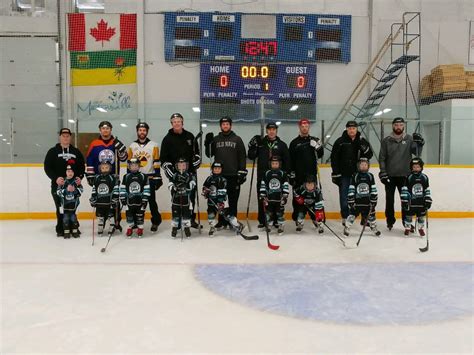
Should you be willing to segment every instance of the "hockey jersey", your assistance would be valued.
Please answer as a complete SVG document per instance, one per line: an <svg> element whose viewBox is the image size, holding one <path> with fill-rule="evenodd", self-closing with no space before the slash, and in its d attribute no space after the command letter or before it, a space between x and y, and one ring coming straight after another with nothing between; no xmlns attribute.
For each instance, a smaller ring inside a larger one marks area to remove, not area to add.
<svg viewBox="0 0 474 355"><path fill-rule="evenodd" d="M128 159L135 158L140 162L140 172L145 174L149 176L149 178L157 178L161 176L160 170L159 151L158 144L152 141L147 138L142 144L139 140L134 141L129 147L128 152Z"/></svg>
<svg viewBox="0 0 474 355"><path fill-rule="evenodd" d="M112 172L115 172L116 167L115 166L116 162L115 155L115 139L112 135L112 138L106 141L100 137L92 141L89 147L88 151L86 155L86 175L94 175L99 173L98 167L101 162L106 161L111 162L112 166ZM127 157L126 149L123 154L117 151L118 160L122 161L126 161Z"/></svg>
<svg viewBox="0 0 474 355"><path fill-rule="evenodd" d="M207 197L215 204L222 203L227 200L227 189L226 191L227 180L221 175L217 175L211 174L205 181L203 185L203 189L208 191Z"/></svg>
<svg viewBox="0 0 474 355"><path fill-rule="evenodd" d="M120 198L123 205L132 206L141 206L143 202L147 202L150 195L150 188L147 175L140 172L132 172L126 174L123 178L122 183L120 187Z"/></svg>
<svg viewBox="0 0 474 355"><path fill-rule="evenodd" d="M429 185L429 180L426 174L419 172L421 173L412 173L407 177L406 182L401 191L401 198L402 202L408 202L411 207L419 207L424 208L426 198L429 198L431 201L431 193Z"/></svg>
<svg viewBox="0 0 474 355"><path fill-rule="evenodd" d="M117 203L119 198L119 193L118 178L111 174L99 174L95 176L94 181L92 187L92 192L90 200L91 202L96 204L96 206L106 207L110 207L113 203Z"/></svg>
<svg viewBox="0 0 474 355"><path fill-rule="evenodd" d="M82 185L77 185L74 178L72 179L66 179L63 186L58 187L57 193L61 200L61 205L64 211L75 211L79 205L79 197L83 194L83 189ZM75 188L73 192L68 191L68 186L72 186Z"/></svg>
<svg viewBox="0 0 474 355"><path fill-rule="evenodd" d="M283 170L279 169L274 170L273 169L266 171L266 172L261 182L260 189L259 191L261 196L266 196L269 202L280 202L283 197L287 197L289 193L289 186L287 174Z"/></svg>
<svg viewBox="0 0 474 355"><path fill-rule="evenodd" d="M368 207L372 204L377 202L378 195L375 180L373 174L369 172L358 172L353 174L349 187L348 192L347 198L348 202L354 202L355 206L362 207Z"/></svg>
<svg viewBox="0 0 474 355"><path fill-rule="evenodd" d="M307 190L304 184L303 184L294 191L294 195L297 200L301 196L304 200L304 205L316 210L322 209L324 207L324 203L321 192L319 188L315 188L315 189L311 191Z"/></svg>
<svg viewBox="0 0 474 355"><path fill-rule="evenodd" d="M195 179L194 175L193 175L186 171L187 172L181 173L177 172L172 175L169 180L168 188L172 193L172 204L175 205L188 206L190 203L190 196L192 192L196 185Z"/></svg>

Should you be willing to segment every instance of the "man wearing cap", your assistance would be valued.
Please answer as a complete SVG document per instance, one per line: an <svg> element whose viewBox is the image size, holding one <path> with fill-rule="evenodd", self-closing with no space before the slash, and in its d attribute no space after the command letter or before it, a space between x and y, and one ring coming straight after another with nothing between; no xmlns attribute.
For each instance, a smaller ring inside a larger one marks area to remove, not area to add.
<svg viewBox="0 0 474 355"><path fill-rule="evenodd" d="M51 180L51 192L56 208L57 223L56 226L56 233L58 237L64 236L63 217L60 211L61 202L59 197L57 194L57 186L64 186L66 168L68 165L73 169L76 182L79 185L84 175L85 169L85 164L83 155L78 149L71 144L71 131L67 128L62 128L59 133L59 142L47 152L44 162L44 171Z"/></svg>
<svg viewBox="0 0 474 355"><path fill-rule="evenodd" d="M158 144L148 138L149 126L146 122L141 122L136 125L137 140L131 143L128 150L128 159L136 158L139 161L140 165L139 171L148 176L148 179L150 187L150 195L148 198L151 214L151 231L153 232L157 231L158 227L162 222L162 218L159 212L156 200L156 192L163 184L160 170L159 151Z"/></svg>
<svg viewBox="0 0 474 355"><path fill-rule="evenodd" d="M104 161L109 161L112 166L112 170L117 176L119 179L120 171L120 161L127 161L127 148L122 142L112 135L112 124L107 121L102 121L99 125L100 136L90 143L86 156L86 175L89 185L93 186L94 176L99 173L99 164ZM120 231L122 230L119 223L121 219L120 212L120 206L117 206L117 212L116 228Z"/></svg>
<svg viewBox="0 0 474 355"><path fill-rule="evenodd" d="M369 143L365 138L361 137L361 133L358 130L358 125L356 121L348 121L346 124L346 129L342 134L335 142L332 148L331 159L332 175L331 173L332 182L338 186L339 190L340 213L342 218L343 225L345 225L345 221L349 214L349 210L347 200L348 191L352 175L357 171L357 163L361 157L369 159L373 156L373 152Z"/></svg>
<svg viewBox="0 0 474 355"><path fill-rule="evenodd" d="M229 205L229 211L230 215L237 216L237 206L240 193L240 185L246 181L247 172L246 165L246 151L245 146L242 140L232 129L232 119L227 116L223 116L219 121L221 132L216 136L211 132L207 133L205 139L205 153L208 158L214 157L214 160L222 163L222 175L227 181L227 193ZM223 216L219 215L218 222L215 227L219 230L229 225Z"/></svg>
<svg viewBox="0 0 474 355"><path fill-rule="evenodd" d="M395 222L394 202L395 188L400 193L406 178L410 172L410 163L413 154L420 157L424 141L420 133L413 133L413 137L405 132L405 120L401 117L396 117L392 122L392 133L381 141L381 145L379 157L380 168L379 177L381 181L385 186L386 198L386 204L385 213L388 230L391 230ZM402 208L402 222L404 218L405 212Z"/></svg>
<svg viewBox="0 0 474 355"><path fill-rule="evenodd" d="M161 146L161 166L167 178L170 179L175 173L175 165L179 158L184 158L188 163L188 169L189 173L196 175L201 163L201 157L197 140L192 133L184 129L184 117L179 113L173 113L170 118L171 128L163 139ZM190 197L192 204L193 214L192 212L191 227L194 228L203 228L196 222L195 217L194 208L196 196L196 190L195 188Z"/></svg>
<svg viewBox="0 0 474 355"><path fill-rule="evenodd" d="M291 141L289 148L291 167L291 171L289 177L290 183L294 188L302 185L308 175L317 176L318 163L317 160L323 157L324 151L322 144L319 138L310 135L310 121L306 117L299 120L299 135ZM297 215L297 207L295 200L292 200L293 208L292 218L296 223Z"/></svg>
<svg viewBox="0 0 474 355"><path fill-rule="evenodd" d="M249 141L248 158L252 160L257 159L257 194L258 194L262 180L266 171L270 168L270 159L274 156L278 156L281 160L281 169L285 171L288 174L291 168L290 159L290 155L287 144L278 137L278 127L275 122L269 122L266 126L266 136L262 138L260 135L256 135ZM258 218L259 224L258 228L264 228L266 218L263 209L263 201L258 198Z"/></svg>

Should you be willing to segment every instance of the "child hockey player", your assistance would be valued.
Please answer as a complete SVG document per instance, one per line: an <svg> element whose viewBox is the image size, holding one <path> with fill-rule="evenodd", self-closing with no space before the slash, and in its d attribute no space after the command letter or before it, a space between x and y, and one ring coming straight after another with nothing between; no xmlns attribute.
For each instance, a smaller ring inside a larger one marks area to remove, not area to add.
<svg viewBox="0 0 474 355"><path fill-rule="evenodd" d="M139 161L135 158L131 158L128 162L128 173L123 178L122 184L120 187L120 198L122 205L127 206L126 215L128 226L126 233L127 239L132 237L134 227L137 226L137 235L140 239L143 235L144 223L144 215L150 193L150 188L148 178L147 176L139 171L140 167Z"/></svg>
<svg viewBox="0 0 474 355"><path fill-rule="evenodd" d="M69 164L66 168L66 177L63 185L58 187L57 193L61 200L61 206L63 210L64 239L69 239L71 236L71 227L72 229L72 235L75 239L79 237L77 216L76 215L76 211L79 204L79 198L83 192L83 188L81 184L77 185L75 181L73 168Z"/></svg>
<svg viewBox="0 0 474 355"><path fill-rule="evenodd" d="M190 221L192 207L190 197L196 185L193 175L188 172L188 164L187 160L183 158L179 158L176 163L176 172L170 177L168 187L172 196L172 231L171 236L176 238L178 227L183 228L183 226L186 237L190 237L191 234L190 229L191 222Z"/></svg>
<svg viewBox="0 0 474 355"><path fill-rule="evenodd" d="M418 231L421 237L425 235L424 224L427 211L431 206L432 202L428 176L421 172L423 171L424 163L421 158L416 157L411 160L410 165L411 174L407 177L405 185L402 188L401 195L402 207L406 212L404 223L405 230L404 235L409 236L410 232L414 233L415 228L412 224L412 217L416 215L418 224Z"/></svg>
<svg viewBox="0 0 474 355"><path fill-rule="evenodd" d="M316 179L314 175L310 175L304 180L306 180L302 185L295 189L294 194L296 213L297 218L296 225L296 231L299 232L303 229L304 221L306 214L308 213L319 233L323 233L324 229L322 225L324 220L324 203L320 189L316 187Z"/></svg>
<svg viewBox="0 0 474 355"><path fill-rule="evenodd" d="M263 201L266 219L266 228L269 232L269 226L272 222L277 225L279 236L284 232L284 210L289 194L289 187L287 174L281 169L281 159L277 156L272 156L269 161L270 163L270 170L266 171L262 179L259 191L260 197Z"/></svg>
<svg viewBox="0 0 474 355"><path fill-rule="evenodd" d="M211 166L211 174L205 181L203 185L202 195L208 200L208 207L207 211L209 224L210 228L209 233L210 236L214 235L216 229L215 222L216 214L222 214L226 220L228 220L236 232L239 233L243 230L243 225L238 221L236 217L229 214L226 185L227 185L226 179L221 175L223 167L221 162L214 162Z"/></svg>
<svg viewBox="0 0 474 355"><path fill-rule="evenodd" d="M376 214L375 209L378 197L375 181L373 174L369 172L370 164L368 158L360 158L357 165L358 172L353 174L349 187L347 199L350 213L346 220L346 224L344 230L344 235L348 236L350 229L356 218L361 213L362 224L369 222L368 223L373 233L377 236L381 234L376 225Z"/></svg>
<svg viewBox="0 0 474 355"><path fill-rule="evenodd" d="M92 185L92 192L90 200L90 203L92 207L96 208L96 213L98 229L98 236L101 237L107 220L109 221L108 235L112 235L115 230L116 208L119 203L119 192L118 179L115 175L111 174L112 166L111 162L104 160L99 165L99 173L94 178Z"/></svg>

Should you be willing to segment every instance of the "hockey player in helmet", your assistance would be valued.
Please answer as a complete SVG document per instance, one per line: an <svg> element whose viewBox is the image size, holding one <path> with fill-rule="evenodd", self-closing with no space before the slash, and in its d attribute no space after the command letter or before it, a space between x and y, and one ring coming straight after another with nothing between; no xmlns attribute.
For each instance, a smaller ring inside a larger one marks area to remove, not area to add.
<svg viewBox="0 0 474 355"><path fill-rule="evenodd" d="M305 182L294 190L294 197L297 216L296 225L296 231L299 232L303 229L304 221L306 214L309 213L314 225L318 230L319 234L324 232L323 224L324 220L324 203L320 189L316 185L316 179L314 175L308 175L305 180Z"/></svg>

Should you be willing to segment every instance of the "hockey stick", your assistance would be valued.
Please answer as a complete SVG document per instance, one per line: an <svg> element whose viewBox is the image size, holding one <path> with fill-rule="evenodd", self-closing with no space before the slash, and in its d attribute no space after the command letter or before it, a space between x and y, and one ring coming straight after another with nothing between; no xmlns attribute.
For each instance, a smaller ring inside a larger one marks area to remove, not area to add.
<svg viewBox="0 0 474 355"><path fill-rule="evenodd" d="M249 210L250 206L252 189L253 185L254 175L256 159L253 159L252 167L252 171L250 183L249 193L248 198L248 202L246 212L246 220L249 232L251 232L251 228L249 220Z"/></svg>
<svg viewBox="0 0 474 355"><path fill-rule="evenodd" d="M219 209L212 199L208 198L208 203L209 201L211 205L217 209L218 214L219 214L230 224L228 225L232 225L231 221L230 220L225 214L225 212L221 209ZM256 235L246 235L241 232L236 231L238 235L240 235L243 239L248 240L258 240L260 236Z"/></svg>
<svg viewBox="0 0 474 355"><path fill-rule="evenodd" d="M277 250L281 247L278 245L271 244L269 235L269 231L268 222L266 216L266 207L264 202L262 201L263 210L264 214L265 228L267 240L267 247L273 250Z"/></svg>
<svg viewBox="0 0 474 355"><path fill-rule="evenodd" d="M363 218L361 214L361 218L363 222L363 227L358 240L356 244L358 247L361 240L363 234L366 228L367 224L368 218L372 212L374 206L370 205L369 213L368 213L366 218Z"/></svg>
<svg viewBox="0 0 474 355"><path fill-rule="evenodd" d="M94 246L95 238L95 213L96 209L94 206L92 214L93 221L92 222L92 246Z"/></svg>
<svg viewBox="0 0 474 355"><path fill-rule="evenodd" d="M426 213L426 227L427 225L426 232L426 241L427 239L426 247L422 248L419 248L420 252L427 252L429 249L429 229L428 214L428 210Z"/></svg>
<svg viewBox="0 0 474 355"><path fill-rule="evenodd" d="M197 208L198 226L198 231L200 235L202 233L201 228L200 207L199 198L199 194L197 193L198 187L198 169L197 167L195 171L196 177L196 185L195 189L196 193L196 204ZM195 152L195 145L198 139L199 139L200 143L200 156L202 156L202 136L203 132L202 130L202 126L200 126L200 130L198 134L197 134L193 143L193 158L194 160ZM202 158L201 161L202 163Z"/></svg>
<svg viewBox="0 0 474 355"><path fill-rule="evenodd" d="M183 212L182 207L183 209L182 199L182 195L180 195L180 220L181 238L181 242L183 242L184 238L184 234L183 217Z"/></svg>
<svg viewBox="0 0 474 355"><path fill-rule="evenodd" d="M336 233L333 230L333 229L328 226L324 220L320 223L323 223L333 234L333 235L341 241L344 247L346 247L345 241ZM305 205L305 206L310 213L316 218L315 212L308 206ZM324 209L323 210L324 212Z"/></svg>

